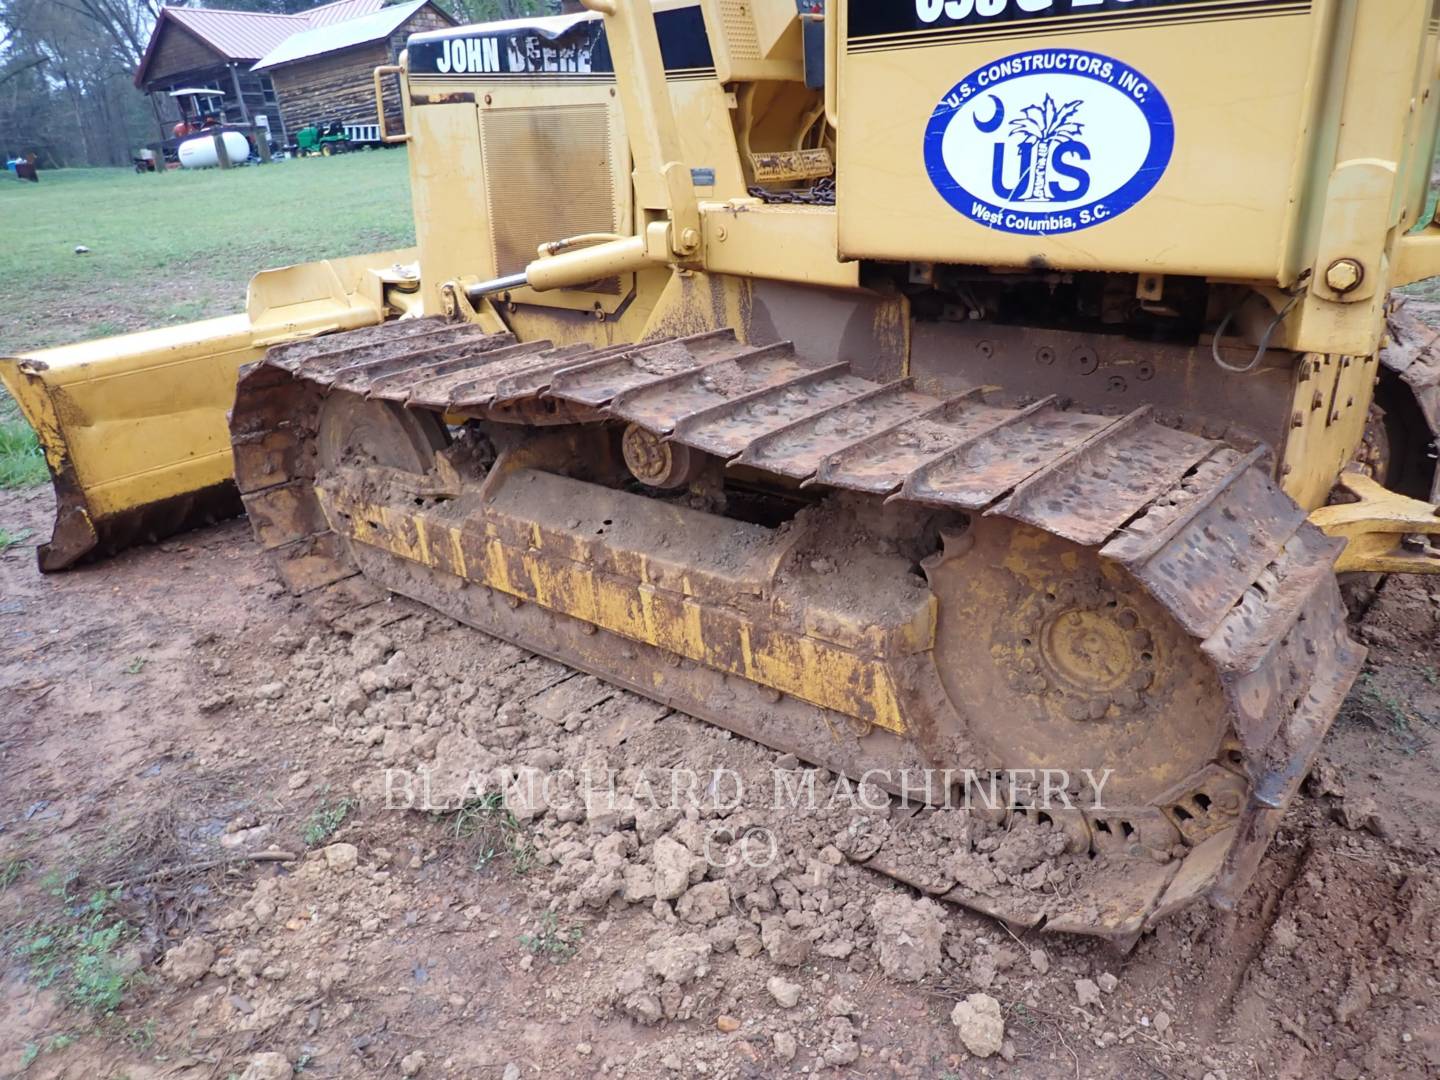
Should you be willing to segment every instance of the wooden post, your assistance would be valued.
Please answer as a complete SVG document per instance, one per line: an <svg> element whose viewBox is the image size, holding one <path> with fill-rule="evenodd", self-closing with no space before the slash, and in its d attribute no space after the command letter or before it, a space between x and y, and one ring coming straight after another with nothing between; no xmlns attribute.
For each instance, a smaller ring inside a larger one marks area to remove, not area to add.
<svg viewBox="0 0 1440 1080"><path fill-rule="evenodd" d="M161 142L160 156L163 165L163 143L174 133L167 131L161 115L161 111L155 92L147 92L147 97L152 110Z"/></svg>
<svg viewBox="0 0 1440 1080"><path fill-rule="evenodd" d="M252 119L243 93L235 64L231 62L228 66L230 72L232 85L241 113L242 122L248 125Z"/></svg>
<svg viewBox="0 0 1440 1080"><path fill-rule="evenodd" d="M269 127L256 122L252 126L252 133L262 163L270 163L272 159L269 144Z"/></svg>
<svg viewBox="0 0 1440 1080"><path fill-rule="evenodd" d="M224 139L224 126L216 126L212 131L212 140L216 150L219 167L224 170L232 167Z"/></svg>

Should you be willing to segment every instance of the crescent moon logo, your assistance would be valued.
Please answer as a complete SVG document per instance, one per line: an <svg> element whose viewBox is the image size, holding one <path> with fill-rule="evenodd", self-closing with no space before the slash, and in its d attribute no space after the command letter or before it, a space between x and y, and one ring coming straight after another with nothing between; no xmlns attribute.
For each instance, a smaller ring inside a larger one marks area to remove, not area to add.
<svg viewBox="0 0 1440 1080"><path fill-rule="evenodd" d="M977 129L983 133L990 133L996 131L1004 120L1004 105L995 94L987 95L994 104L994 112L989 120L983 120L976 114L972 119Z"/></svg>

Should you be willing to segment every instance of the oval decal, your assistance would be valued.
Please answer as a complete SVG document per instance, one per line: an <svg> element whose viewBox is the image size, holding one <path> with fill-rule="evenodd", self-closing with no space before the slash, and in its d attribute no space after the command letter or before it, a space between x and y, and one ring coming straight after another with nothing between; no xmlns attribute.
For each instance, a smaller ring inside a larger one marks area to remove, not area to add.
<svg viewBox="0 0 1440 1080"><path fill-rule="evenodd" d="M998 59L972 72L954 86L937 105L924 133L924 157L929 176L939 194L957 211L985 227L1013 233L1049 235L1089 228L1118 216L1148 194L1167 169L1174 144L1174 122L1164 95L1138 71L1115 58L1080 50L1056 48L1027 51Z"/></svg>

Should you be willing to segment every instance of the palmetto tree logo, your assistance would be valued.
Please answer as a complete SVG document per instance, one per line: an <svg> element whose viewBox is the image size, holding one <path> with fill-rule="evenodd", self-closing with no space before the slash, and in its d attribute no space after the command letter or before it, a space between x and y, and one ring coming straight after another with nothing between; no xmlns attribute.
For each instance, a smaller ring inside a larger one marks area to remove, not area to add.
<svg viewBox="0 0 1440 1080"><path fill-rule="evenodd" d="M1074 118L1082 103L1079 98L1058 106L1048 92L1041 103L1027 106L1009 124L1010 136L1019 138L1021 146L1030 148L1028 170L1022 172L1010 197L1016 201L1049 201L1048 177L1051 154L1057 146L1075 139L1081 134L1083 126ZM1029 190L1022 196L1014 194L1025 186L1028 178Z"/></svg>

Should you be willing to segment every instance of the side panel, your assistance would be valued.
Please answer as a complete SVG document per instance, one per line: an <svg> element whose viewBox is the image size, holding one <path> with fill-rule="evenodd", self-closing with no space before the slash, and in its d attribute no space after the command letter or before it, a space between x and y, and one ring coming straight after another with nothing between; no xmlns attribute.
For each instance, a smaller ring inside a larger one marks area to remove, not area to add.
<svg viewBox="0 0 1440 1080"><path fill-rule="evenodd" d="M839 169L845 185L839 205L843 255L1019 266L1040 262L1061 267L1272 278L1282 251L1308 96L1309 69L1322 19L1309 3L1093 5L1057 0L1038 15L1023 15L1017 2L943 5L926 0L849 0L848 46L841 59ZM1006 78L1004 70L1075 56L1102 58L1090 75L1023 74ZM1025 112L1045 108L1048 95L1061 118L1049 143L1032 131ZM1104 191L1143 168L1153 169L1146 192ZM968 19L947 25L944 8L1001 10L1002 17ZM1174 141L1167 161L1145 161L1143 139ZM1050 155L1044 197L1035 193L1037 150ZM943 170L959 174L949 202L931 175ZM1148 87L1121 88L1134 75Z"/></svg>
<svg viewBox="0 0 1440 1080"><path fill-rule="evenodd" d="M428 310L440 310L440 285L456 278L482 279L513 273L535 258L540 244L588 234L633 235L636 229L632 155L607 39L598 16L578 14L459 27L411 37L407 53L407 101L413 193ZM678 122L681 158L690 166L696 196L706 199L743 197L747 190L730 117L736 98L718 82L699 7L692 3L660 3L655 11L668 87ZM608 319L620 318L635 300L636 278L625 275L582 288L513 292L509 301L524 306L566 309Z"/></svg>
<svg viewBox="0 0 1440 1080"><path fill-rule="evenodd" d="M408 116L413 203L427 310L441 311L440 288L445 282L464 277L484 279L519 271L536 256L539 244L582 234L628 234L633 230L629 156L619 107L612 87L588 80L512 80L501 84L411 79ZM557 290L542 297L519 290L516 298L552 306L612 313L632 289L630 274L583 290Z"/></svg>
<svg viewBox="0 0 1440 1080"><path fill-rule="evenodd" d="M495 254L490 237L488 202L476 107L473 93L448 94L460 100L442 102L440 94L419 91L412 87L410 104L406 112L406 130L412 134L409 150L411 191L425 311L442 312L441 284L467 274L486 279L497 275Z"/></svg>
<svg viewBox="0 0 1440 1080"><path fill-rule="evenodd" d="M1289 285L1317 254L1320 206L1347 202L1347 191L1328 190L1346 99L1357 96L1372 104L1371 117L1403 116L1415 89L1428 5L1421 0L1387 0L1379 4L1316 0L845 0L839 91L840 246L843 256L958 263L1189 274ZM1364 43L1378 36L1388 43L1383 63ZM1404 149L1387 138L1383 157L1394 160ZM1385 224L1378 224L1371 246L1385 244ZM1388 209L1388 191L1377 190L1372 200ZM1397 160L1374 162L1393 174Z"/></svg>

